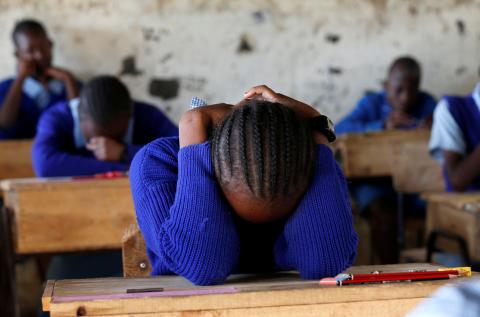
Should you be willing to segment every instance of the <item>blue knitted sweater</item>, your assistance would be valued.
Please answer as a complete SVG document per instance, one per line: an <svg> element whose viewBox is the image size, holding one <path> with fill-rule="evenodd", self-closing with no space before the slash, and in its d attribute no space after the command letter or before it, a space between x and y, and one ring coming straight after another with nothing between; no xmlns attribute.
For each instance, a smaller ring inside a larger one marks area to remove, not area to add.
<svg viewBox="0 0 480 317"><path fill-rule="evenodd" d="M188 146L180 149L177 136L157 139L138 152L131 165L131 185L138 223L146 241L148 255L153 269L152 275L178 274L198 285L220 284L232 273L281 270L298 270L304 279L314 279L335 275L349 267L355 259L358 239L353 227L352 214L345 179L329 148L319 144L313 181L294 212L285 219L269 224L255 224L239 219L225 200L215 178L210 152L211 148L210 142Z"/></svg>

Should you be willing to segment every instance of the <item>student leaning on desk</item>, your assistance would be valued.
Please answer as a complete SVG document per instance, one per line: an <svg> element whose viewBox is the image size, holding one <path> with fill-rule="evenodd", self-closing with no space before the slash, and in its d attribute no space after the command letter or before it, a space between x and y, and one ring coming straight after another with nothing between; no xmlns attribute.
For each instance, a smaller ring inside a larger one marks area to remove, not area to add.
<svg viewBox="0 0 480 317"><path fill-rule="evenodd" d="M269 272L277 270L298 270L303 278L312 279L335 275L350 266L355 258L358 238L353 228L352 215L345 179L328 146L326 137L334 138L328 118L322 116L310 106L275 92L265 86L251 88L245 95L245 100L236 106L222 104L197 108L185 113L180 120L180 138L162 138L147 145L136 155L130 171L133 197L139 225L145 238L153 275L178 274L198 285L221 284L230 274L240 272Z"/></svg>

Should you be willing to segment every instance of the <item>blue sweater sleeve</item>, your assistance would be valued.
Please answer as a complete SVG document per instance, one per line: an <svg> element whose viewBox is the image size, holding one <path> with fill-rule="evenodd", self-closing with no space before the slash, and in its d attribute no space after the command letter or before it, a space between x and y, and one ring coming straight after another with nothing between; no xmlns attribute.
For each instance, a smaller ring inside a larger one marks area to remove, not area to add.
<svg viewBox="0 0 480 317"><path fill-rule="evenodd" d="M112 171L124 171L128 169L128 165L121 163L99 161L92 157L87 157L70 153L67 148L74 142L70 140L72 128L69 124L64 112L58 111L57 106L47 111L42 115L37 128L37 134L33 144L32 155L33 164L36 175L40 177L75 176L90 175Z"/></svg>
<svg viewBox="0 0 480 317"><path fill-rule="evenodd" d="M178 150L178 138L160 138L141 149L133 160L131 168L131 187L139 226L145 239L154 274L167 274L172 272L181 275L197 285L208 285L222 283L237 265L239 254L239 242L230 208L224 199L215 179L210 156L210 143L189 146Z"/></svg>
<svg viewBox="0 0 480 317"><path fill-rule="evenodd" d="M356 255L358 237L353 227L352 212L345 179L338 165L334 159L331 151L327 146L322 145L318 146L317 162L312 183L299 204L296 210L288 220L282 234L278 239L275 246L276 262L282 269L297 269L303 278L310 279L317 279L328 276L334 276L352 265Z"/></svg>
<svg viewBox="0 0 480 317"><path fill-rule="evenodd" d="M352 133L360 133L370 131L379 131L384 129L384 120L380 118L376 118L374 112L375 104L374 106L375 101L373 97L368 95L361 98L354 110L338 123L335 127L337 134Z"/></svg>

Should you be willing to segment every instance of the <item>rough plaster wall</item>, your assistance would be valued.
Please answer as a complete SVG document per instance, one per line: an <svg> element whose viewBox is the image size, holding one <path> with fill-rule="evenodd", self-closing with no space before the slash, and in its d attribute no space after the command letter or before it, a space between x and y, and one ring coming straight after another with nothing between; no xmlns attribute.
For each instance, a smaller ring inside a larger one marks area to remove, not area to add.
<svg viewBox="0 0 480 317"><path fill-rule="evenodd" d="M415 56L422 62L424 71L423 87L437 96L444 94L463 94L469 92L479 79L480 67L480 0L430 0L418 1L396 0L313 0L309 1L279 0L260 1L184 0L0 0L0 77L12 75L15 68L9 36L14 21L22 17L35 17L45 22L55 43L55 61L58 65L67 66L84 80L100 73L121 74L136 98L155 102L176 121L188 106L191 96L198 96L213 102L237 102L245 89L253 85L265 83L278 90L313 104L320 110L337 119L350 110L365 90L379 90L389 62L398 55L408 53Z"/></svg>

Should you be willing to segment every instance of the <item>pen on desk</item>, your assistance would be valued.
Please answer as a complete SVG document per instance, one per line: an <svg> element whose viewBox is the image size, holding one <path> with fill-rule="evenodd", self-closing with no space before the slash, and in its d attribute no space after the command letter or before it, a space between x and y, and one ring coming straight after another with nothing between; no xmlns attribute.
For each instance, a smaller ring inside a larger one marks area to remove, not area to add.
<svg viewBox="0 0 480 317"><path fill-rule="evenodd" d="M128 289L127 288L126 293L138 293L155 292L161 292L165 289L158 287L160 288L144 288L132 289Z"/></svg>

